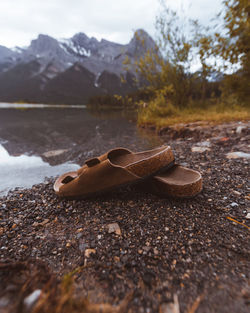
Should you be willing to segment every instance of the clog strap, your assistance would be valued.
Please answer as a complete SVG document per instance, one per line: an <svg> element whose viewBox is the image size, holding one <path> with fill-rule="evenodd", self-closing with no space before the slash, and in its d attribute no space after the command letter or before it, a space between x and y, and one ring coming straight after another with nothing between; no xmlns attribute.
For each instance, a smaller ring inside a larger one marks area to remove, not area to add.
<svg viewBox="0 0 250 313"><path fill-rule="evenodd" d="M85 161L85 163L88 167L92 167L104 161L108 158L108 154L114 151L121 151L128 152L132 153L131 152L129 149L123 148L116 148L114 149L113 149L102 155L98 157L91 158Z"/></svg>
<svg viewBox="0 0 250 313"><path fill-rule="evenodd" d="M91 167L96 165L102 162L98 159L100 158L91 158L93 159L89 159L85 161L85 164L89 167Z"/></svg>

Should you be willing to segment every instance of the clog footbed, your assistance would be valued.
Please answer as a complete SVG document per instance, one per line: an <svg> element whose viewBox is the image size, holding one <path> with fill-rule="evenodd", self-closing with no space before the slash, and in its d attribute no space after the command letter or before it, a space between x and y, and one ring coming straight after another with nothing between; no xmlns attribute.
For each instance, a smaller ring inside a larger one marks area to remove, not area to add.
<svg viewBox="0 0 250 313"><path fill-rule="evenodd" d="M147 189L159 195L167 197L186 198L194 197L196 195L201 192L202 188L202 177L199 172L189 168L176 164L174 166L158 175L157 175L150 179L147 183Z"/></svg>

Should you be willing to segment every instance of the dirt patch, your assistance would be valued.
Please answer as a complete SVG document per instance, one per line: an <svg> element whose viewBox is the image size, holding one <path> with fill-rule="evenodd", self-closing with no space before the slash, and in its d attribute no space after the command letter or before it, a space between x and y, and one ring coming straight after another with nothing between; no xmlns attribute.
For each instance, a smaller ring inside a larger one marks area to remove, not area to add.
<svg viewBox="0 0 250 313"><path fill-rule="evenodd" d="M77 303L74 307L76 312L88 312L89 307L84 307L83 303L97 304L96 312L101 311L103 303L108 304L105 309L130 312L168 312L166 308L178 309L182 312L210 313L215 312L249 312L250 300L249 275L250 271L249 234L249 203L250 197L247 182L249 167L249 160L245 158L227 159L227 153L235 151L247 152L249 141L249 127L237 132L238 123L214 126L206 130L206 135L196 136L191 134L174 137L167 133L161 135L162 141L172 146L178 162L200 171L204 179L204 191L193 199L188 200L164 199L142 191L139 187L127 188L99 198L81 201L68 201L57 198L52 189L54 178L27 190L15 190L0 200L0 258L5 264L0 266L0 312L29 312L24 304L27 297L37 290L41 290L40 299L47 295L46 307L38 301L40 312L64 312L68 302ZM70 277L70 296L62 287L65 278ZM17 280L18 292L11 293L13 282ZM118 231L109 231L110 225L115 223ZM193 146L210 148L198 152ZM67 301L61 304L65 291ZM54 296L49 296L48 288Z"/></svg>

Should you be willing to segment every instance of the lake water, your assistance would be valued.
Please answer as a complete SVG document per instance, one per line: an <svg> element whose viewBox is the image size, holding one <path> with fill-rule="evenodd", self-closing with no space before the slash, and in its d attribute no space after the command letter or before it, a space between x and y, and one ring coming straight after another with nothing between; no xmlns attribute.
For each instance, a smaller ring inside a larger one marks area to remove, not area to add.
<svg viewBox="0 0 250 313"><path fill-rule="evenodd" d="M25 155L15 156L11 156L5 148L0 144L0 173L1 177L0 188L0 195L7 194L8 190L12 189L16 187L30 187L34 184L44 181L44 177L56 176L65 172L78 169L80 167L76 164L70 163L69 162L62 164L54 166L50 166L47 162L44 162L42 158L38 156L31 156Z"/></svg>
<svg viewBox="0 0 250 313"><path fill-rule="evenodd" d="M39 183L44 181L45 177L56 176L68 171L77 169L79 165L83 163L85 159L104 152L114 147L122 146L137 150L144 148L151 148L159 144L158 139L138 129L135 124L135 116L134 112L126 113L120 110L110 111L93 111L91 112L82 106L60 106L21 104L12 104L0 103L0 195L4 195L11 189L18 187L30 187L34 184Z"/></svg>

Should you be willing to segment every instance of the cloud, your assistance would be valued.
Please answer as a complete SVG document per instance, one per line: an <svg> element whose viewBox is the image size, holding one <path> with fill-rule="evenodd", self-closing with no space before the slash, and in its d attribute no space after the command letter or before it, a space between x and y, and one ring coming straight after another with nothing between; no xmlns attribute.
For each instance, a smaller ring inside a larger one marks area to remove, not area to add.
<svg viewBox="0 0 250 313"><path fill-rule="evenodd" d="M69 37L73 36L76 32L83 32L90 36L94 36L98 39L104 38L122 43L126 43L131 39L133 31L139 28L143 28L154 36L154 29L155 17L159 9L159 0L52 0L0 0L0 45L13 46L17 45L21 46L29 44L30 40L36 38L39 33L48 34L56 38ZM192 0L192 7L188 12L197 17L205 18L214 6L211 5L211 1L218 4L219 0ZM183 1L177 0L165 0L172 7L179 10ZM189 4L185 7L189 7L190 1Z"/></svg>

